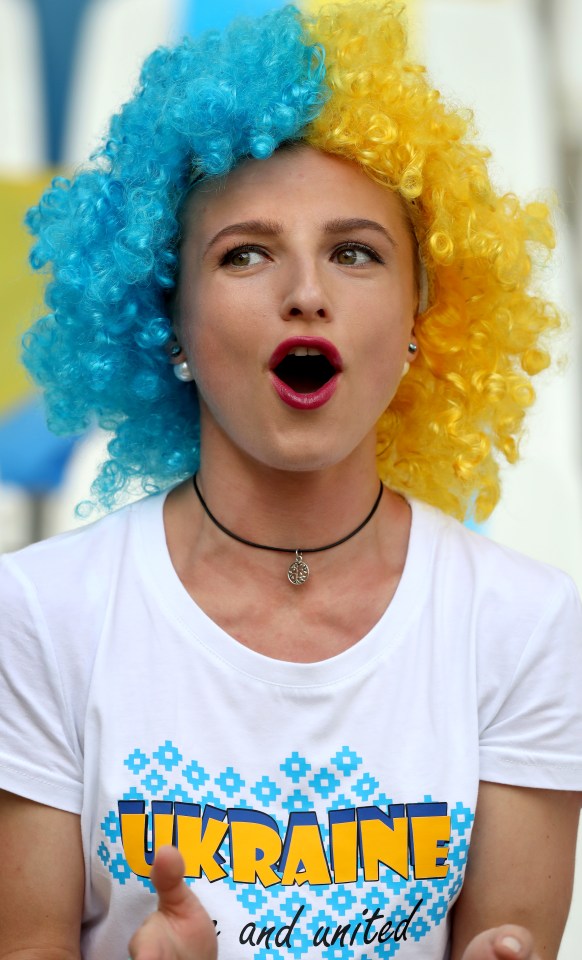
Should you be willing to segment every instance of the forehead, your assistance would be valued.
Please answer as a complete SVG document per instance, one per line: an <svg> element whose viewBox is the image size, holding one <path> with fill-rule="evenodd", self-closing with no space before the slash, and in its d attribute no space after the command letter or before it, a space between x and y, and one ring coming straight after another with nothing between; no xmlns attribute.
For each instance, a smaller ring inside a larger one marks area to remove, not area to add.
<svg viewBox="0 0 582 960"><path fill-rule="evenodd" d="M220 228L229 222L250 220L261 217L279 220L284 215L290 226L304 222L307 215L311 221L331 219L341 216L380 219L393 230L410 233L409 224L403 201L395 192L374 182L355 162L319 151L303 143L279 150L266 160L246 159L226 176L204 181L193 190L186 203L183 215L185 233L205 233Z"/></svg>

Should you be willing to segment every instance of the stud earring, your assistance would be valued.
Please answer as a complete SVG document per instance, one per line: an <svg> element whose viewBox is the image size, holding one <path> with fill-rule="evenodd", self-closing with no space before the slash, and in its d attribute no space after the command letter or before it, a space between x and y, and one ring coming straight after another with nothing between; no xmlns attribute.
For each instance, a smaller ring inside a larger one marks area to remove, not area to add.
<svg viewBox="0 0 582 960"><path fill-rule="evenodd" d="M177 379L182 382L191 382L194 378L189 366L188 361L183 361L182 363L176 364L173 368L174 374Z"/></svg>
<svg viewBox="0 0 582 960"><path fill-rule="evenodd" d="M413 355L417 353L418 347L414 342L410 342L408 346L408 351Z"/></svg>
<svg viewBox="0 0 582 960"><path fill-rule="evenodd" d="M181 352L181 347L178 343L174 343L171 347L169 351L170 357L174 358L180 354Z"/></svg>

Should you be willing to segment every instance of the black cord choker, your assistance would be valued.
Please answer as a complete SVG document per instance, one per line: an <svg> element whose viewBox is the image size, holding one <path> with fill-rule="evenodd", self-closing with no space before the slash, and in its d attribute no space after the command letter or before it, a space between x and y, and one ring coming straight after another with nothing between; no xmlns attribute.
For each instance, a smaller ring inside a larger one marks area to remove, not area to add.
<svg viewBox="0 0 582 960"><path fill-rule="evenodd" d="M287 575L290 582L294 585L299 585L305 583L309 576L309 567L303 559L303 554L322 552L338 546L349 540L362 530L369 522L376 512L381 500L384 486L380 480L378 495L370 511L363 521L350 533L334 542L318 548L301 549L297 548L284 548L260 544L239 536L227 528L212 514L201 493L197 483L197 476L193 475L193 484L196 494L205 512L214 525L231 538L241 543L254 548L276 552L295 554L295 558L288 568Z"/></svg>

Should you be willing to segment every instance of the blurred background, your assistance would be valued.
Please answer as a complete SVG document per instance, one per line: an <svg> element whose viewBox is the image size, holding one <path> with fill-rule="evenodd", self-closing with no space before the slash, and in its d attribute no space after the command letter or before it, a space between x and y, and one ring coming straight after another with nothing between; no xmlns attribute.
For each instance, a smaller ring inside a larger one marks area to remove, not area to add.
<svg viewBox="0 0 582 960"><path fill-rule="evenodd" d="M235 13L260 13L277 4L274 0L0 0L0 308L0 553L75 525L74 505L88 496L90 483L105 452L106 437L55 438L46 430L39 402L18 363L20 337L33 318L42 313L42 289L25 264L30 241L21 223L25 212L54 174L70 170L98 145L110 114L132 93L143 57L155 46L184 34L224 25ZM581 410L582 322L582 56L582 3L578 0L408 0L416 50L445 97L474 109L481 141L493 149L496 184L523 197L559 198L557 255L545 278L546 288L570 320L559 347L561 369L537 377L539 400L531 414L521 463L504 474L504 498L482 533L570 572L582 590L582 437ZM579 960L582 955L582 869L580 865L573 907L559 960Z"/></svg>

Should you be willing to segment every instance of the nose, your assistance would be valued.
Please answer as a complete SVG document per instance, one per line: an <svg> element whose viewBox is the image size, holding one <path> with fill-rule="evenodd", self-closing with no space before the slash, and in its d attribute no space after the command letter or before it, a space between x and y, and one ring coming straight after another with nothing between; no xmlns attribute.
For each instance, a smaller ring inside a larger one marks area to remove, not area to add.
<svg viewBox="0 0 582 960"><path fill-rule="evenodd" d="M281 305L281 315L284 320L301 319L308 321L321 320L328 322L331 318L331 305L321 276L315 264L303 262L293 264L289 270Z"/></svg>

